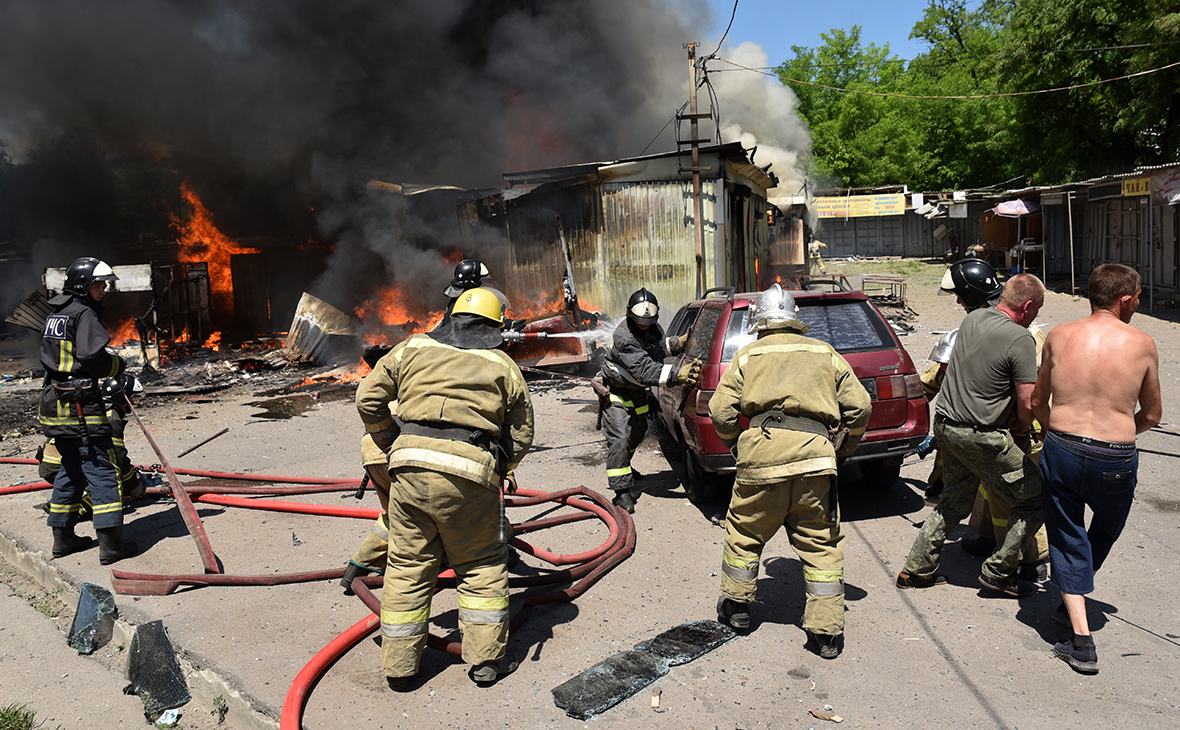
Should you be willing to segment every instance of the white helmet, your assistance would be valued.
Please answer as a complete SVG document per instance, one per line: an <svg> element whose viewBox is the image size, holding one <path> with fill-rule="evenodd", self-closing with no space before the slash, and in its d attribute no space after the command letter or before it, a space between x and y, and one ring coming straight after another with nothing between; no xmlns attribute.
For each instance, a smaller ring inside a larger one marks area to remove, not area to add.
<svg viewBox="0 0 1180 730"><path fill-rule="evenodd" d="M799 334L805 334L810 326L798 317L799 308L790 293L784 291L777 282L765 291L759 294L750 312L749 317L752 323L748 328L748 332L752 333L780 329L793 331Z"/></svg>
<svg viewBox="0 0 1180 730"><path fill-rule="evenodd" d="M931 361L943 364L948 364L957 338L958 328L945 334L941 338L931 351L929 358Z"/></svg>

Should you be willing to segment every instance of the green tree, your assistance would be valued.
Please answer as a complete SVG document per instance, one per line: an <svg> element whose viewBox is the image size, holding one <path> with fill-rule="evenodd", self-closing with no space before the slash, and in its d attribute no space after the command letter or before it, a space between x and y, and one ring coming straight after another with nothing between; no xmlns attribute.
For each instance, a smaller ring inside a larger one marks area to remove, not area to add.
<svg viewBox="0 0 1180 730"><path fill-rule="evenodd" d="M1180 47L1160 44L1180 40L1175 0L1024 0L1014 7L1005 35L1005 54L997 65L1001 88L1008 91L1029 91L1070 86L1069 90L1016 97L1013 123L1014 153L1029 159L1035 183L1055 183L1128 170L1131 166L1175 161L1180 143L1178 89L1180 85L1180 67L1131 79L1097 83L1160 67L1180 60Z"/></svg>

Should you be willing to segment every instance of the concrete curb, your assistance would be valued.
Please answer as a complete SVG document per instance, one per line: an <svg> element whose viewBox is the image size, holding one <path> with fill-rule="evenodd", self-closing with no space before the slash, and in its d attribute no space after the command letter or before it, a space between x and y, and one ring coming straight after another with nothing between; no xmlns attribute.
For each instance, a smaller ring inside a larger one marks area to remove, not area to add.
<svg viewBox="0 0 1180 730"><path fill-rule="evenodd" d="M212 669L199 669L189 657L201 664L207 664L200 655L174 642L179 661L198 712L212 712L216 697L223 697L228 707L223 726L237 730L277 730L279 711L241 692ZM60 589L60 601L73 609L78 604L80 583L76 577L54 566L43 551L31 551L6 534L0 531L0 556L46 590ZM119 605L121 618L116 621L111 643L128 647L137 625L124 619L125 606ZM130 614L141 614L137 609L130 609Z"/></svg>

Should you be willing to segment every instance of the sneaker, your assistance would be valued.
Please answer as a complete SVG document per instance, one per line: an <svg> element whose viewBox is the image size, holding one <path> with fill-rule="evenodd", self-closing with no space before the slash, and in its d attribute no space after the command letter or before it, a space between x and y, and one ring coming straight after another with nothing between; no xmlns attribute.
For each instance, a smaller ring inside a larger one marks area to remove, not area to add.
<svg viewBox="0 0 1180 730"><path fill-rule="evenodd" d="M511 651L507 651L503 657L496 661L482 663L471 670L470 677L477 685L486 686L493 684L501 677L511 673L519 667L519 661Z"/></svg>
<svg viewBox="0 0 1180 730"><path fill-rule="evenodd" d="M718 621L735 629L741 630L748 629L750 625L750 619L748 603L743 603L723 597L719 599L717 606Z"/></svg>
<svg viewBox="0 0 1180 730"><path fill-rule="evenodd" d="M1082 674L1093 675L1098 673L1096 647L1090 637L1083 637L1088 641L1081 646L1077 646L1077 639L1082 638L1075 635L1072 639L1056 643L1053 654L1067 663L1077 672Z"/></svg>
<svg viewBox="0 0 1180 730"><path fill-rule="evenodd" d="M896 580L896 585L900 588L904 589L909 588L926 588L940 585L944 585L948 583L946 576L939 574L924 578L901 571Z"/></svg>
<svg viewBox="0 0 1180 730"><path fill-rule="evenodd" d="M1045 582L1049 577L1049 561L1046 559L1035 563L1023 563L1019 565L1017 576L1023 580L1038 583Z"/></svg>
<svg viewBox="0 0 1180 730"><path fill-rule="evenodd" d="M962 540L960 545L964 552L976 557L983 558L990 557L995 550L997 544L994 540L980 536L976 536L971 538Z"/></svg>
<svg viewBox="0 0 1180 730"><path fill-rule="evenodd" d="M979 577L980 583L986 587L1012 597L1024 597L1032 595L1036 592L1036 587L1024 581L1018 579L1016 575L1008 576L1002 579L993 579L981 573Z"/></svg>
<svg viewBox="0 0 1180 730"><path fill-rule="evenodd" d="M611 503L624 510L630 514L634 514L635 510L635 499L631 496L629 492L617 492Z"/></svg>
<svg viewBox="0 0 1180 730"><path fill-rule="evenodd" d="M927 504L931 506L935 506L939 503L940 496L944 487L943 481L939 480L930 485L924 492L924 499Z"/></svg>
<svg viewBox="0 0 1180 730"><path fill-rule="evenodd" d="M839 656L841 652L841 643L842 635L833 635L808 632L811 638L815 643L818 655L825 659L833 659Z"/></svg>

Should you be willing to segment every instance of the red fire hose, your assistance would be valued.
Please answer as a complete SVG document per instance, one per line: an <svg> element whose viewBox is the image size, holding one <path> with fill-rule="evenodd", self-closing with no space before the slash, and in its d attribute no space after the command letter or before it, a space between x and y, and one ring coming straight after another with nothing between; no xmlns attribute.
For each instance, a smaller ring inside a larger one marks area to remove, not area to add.
<svg viewBox="0 0 1180 730"><path fill-rule="evenodd" d="M577 511L514 524L512 544L527 554L561 568L543 575L509 576L510 589L574 583L563 590L530 594L510 620L510 631L518 630L536 605L573 600L634 552L637 537L630 514L611 505L604 497L584 487L549 493L522 489L505 501L509 507L525 507L554 502ZM208 540L188 493L196 495L197 501L226 506L369 519L381 514L376 509L265 500L258 497L355 490L360 479L324 479L192 470L173 470L164 462L171 489L151 488L148 493L176 496L178 503L187 504L196 528L189 531L208 547ZM300 729L303 711L312 687L332 663L380 626L380 600L370 588L381 584L381 575L358 578L352 584L353 591L372 613L320 650L297 676L284 700L280 727L284 730ZM208 570L202 575L159 575L112 570L112 587L116 593L136 595L168 595L182 586L269 586L340 578L344 567L299 573L258 575L229 575ZM609 529L607 539L598 547L573 555L557 555L526 542L518 536L591 518L601 519ZM306 485L295 487L225 487L180 485L177 473L219 479ZM434 649L459 656L462 643L430 635L427 644ZM458 582L452 569L439 573L436 589L454 588ZM50 488L47 483L34 483L1 489L0 494ZM0 463L35 464L33 459L0 458ZM145 428L144 433L163 462L162 456ZM251 498L235 497L228 494L250 494Z"/></svg>
<svg viewBox="0 0 1180 730"><path fill-rule="evenodd" d="M510 631L515 631L527 618L535 605L572 600L594 585L600 578L633 553L636 539L634 524L628 513L612 506L600 495L583 487L550 494L528 490L518 490L517 497L525 497L509 504L516 506L537 504L546 501L558 501L597 516L611 527L605 550L587 552L582 555L598 554L581 565L544 576L532 576L528 578L510 578L509 586L558 584L576 580L574 585L564 590L530 595L510 621ZM380 575L354 579L351 588L372 614L343 633L315 655L299 674L284 700L279 730L299 730L310 689L335 661L379 627L380 599L368 587L380 580ZM461 642L447 640L432 634L427 637L427 646L454 655L461 655ZM539 525L552 526L575 521L571 519L549 518L514 527L514 533L519 534L540 529ZM544 553L514 538L512 543L539 557ZM454 587L454 579L445 580L440 576L438 588ZM563 561L570 556L553 556Z"/></svg>

